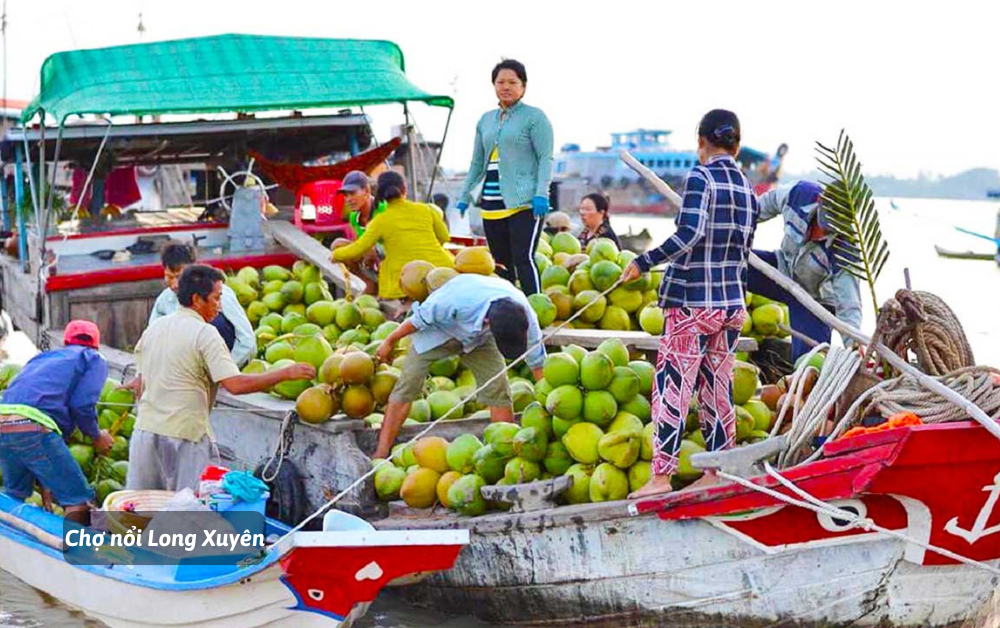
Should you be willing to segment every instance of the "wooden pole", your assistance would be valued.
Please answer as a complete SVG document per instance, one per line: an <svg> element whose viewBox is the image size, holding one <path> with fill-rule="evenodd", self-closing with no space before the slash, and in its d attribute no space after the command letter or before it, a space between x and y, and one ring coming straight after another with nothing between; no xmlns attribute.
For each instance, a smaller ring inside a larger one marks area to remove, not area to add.
<svg viewBox="0 0 1000 628"><path fill-rule="evenodd" d="M933 392L962 409L994 436L1000 439L1000 424L993 420L980 408L937 380L921 372L883 344L877 342L872 347L880 356L901 372L911 377L926 389ZM859 330L839 320L795 282L751 252L748 260L752 266L788 292L826 325L840 332L843 336L851 338L865 345L871 345L871 338ZM671 203L681 198L670 187L651 171L640 164L625 150L620 153L623 161L664 194Z"/></svg>

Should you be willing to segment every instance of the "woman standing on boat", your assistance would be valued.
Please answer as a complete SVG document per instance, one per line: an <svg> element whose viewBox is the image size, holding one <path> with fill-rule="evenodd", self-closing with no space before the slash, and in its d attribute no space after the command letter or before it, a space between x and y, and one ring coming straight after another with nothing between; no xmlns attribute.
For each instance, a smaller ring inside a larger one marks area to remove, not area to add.
<svg viewBox="0 0 1000 628"><path fill-rule="evenodd" d="M485 232L492 255L501 267L501 275L512 282L519 282L523 293L530 295L539 291L540 281L534 255L549 206L548 199L553 157L553 134L551 125L542 110L522 103L527 81L525 66L520 62L508 59L496 65L492 72L492 80L499 102L498 108L483 115L477 125L473 156L457 207L463 217L472 201L472 189L483 180L483 189L479 200Z"/></svg>
<svg viewBox="0 0 1000 628"><path fill-rule="evenodd" d="M374 206L378 207L380 203L385 202L385 210L376 214L358 240L349 244L341 242L332 252L332 262L352 262L362 258L379 243L384 247L384 259L380 265L378 275L378 294L381 299L404 299L405 295L400 284L400 277L403 266L414 260L425 260L437 266L453 267L455 259L442 247L451 237L443 221L442 212L435 206L406 200L407 188L403 177L395 171L387 171L379 175Z"/></svg>
<svg viewBox="0 0 1000 628"><path fill-rule="evenodd" d="M592 241L599 238L606 238L611 240L620 248L620 243L610 224L609 213L610 199L601 193L592 193L583 197L579 206L579 213L583 226L583 230L578 237L584 249Z"/></svg>
<svg viewBox="0 0 1000 628"><path fill-rule="evenodd" d="M656 427L654 434L653 476L645 486L630 496L635 497L669 492L678 459L689 402L697 385L701 428L708 451L729 448L735 440L735 415L732 403L732 379L736 345L746 313L744 307L748 261L759 207L752 186L734 159L740 148L740 125L736 114L725 110L712 110L701 119L698 132L698 165L689 173L675 234L658 247L637 258L625 270L621 280L628 282L659 264L668 263L659 291L661 307L665 309L665 332L660 344L655 373L652 412Z"/></svg>

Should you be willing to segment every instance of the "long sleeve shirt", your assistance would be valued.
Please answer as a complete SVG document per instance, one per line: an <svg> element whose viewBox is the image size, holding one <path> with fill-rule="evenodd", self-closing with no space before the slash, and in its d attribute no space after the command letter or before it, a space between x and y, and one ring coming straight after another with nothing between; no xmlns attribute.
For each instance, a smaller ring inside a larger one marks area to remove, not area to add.
<svg viewBox="0 0 1000 628"><path fill-rule="evenodd" d="M779 271L794 280L819 302L834 307L837 318L858 329L862 324L862 312L859 280L839 265L833 253L833 235L820 240L811 240L809 236L812 224L818 210L822 188L815 183L802 181L790 186L785 186L769 191L760 197L760 222L766 221L780 215L784 222L784 235L779 249L776 253Z"/></svg>
<svg viewBox="0 0 1000 628"><path fill-rule="evenodd" d="M235 333L235 342L231 351L232 359L239 365L245 364L256 354L257 345L253 327L249 320L234 291L227 286L223 285L221 298L222 308L221 313L233 326ZM158 319L173 313L181 307L176 294L171 289L167 288L160 293L155 302L148 323L152 323Z"/></svg>
<svg viewBox="0 0 1000 628"><path fill-rule="evenodd" d="M550 122L542 110L519 101L504 111L499 108L488 112L482 116L477 124L473 155L459 200L471 204L473 189L484 179L491 154L496 147L499 165L499 188L505 207L511 209L531 206L533 196L542 196L548 198L552 174L554 143L553 130Z"/></svg>
<svg viewBox="0 0 1000 628"><path fill-rule="evenodd" d="M659 264L668 263L659 293L661 308L683 307L730 310L743 307L749 254L754 234L758 211L758 204L751 185L731 156L715 156L706 164L695 167L688 175L681 209L676 219L677 231L661 245L636 258L635 262L644 272Z"/></svg>
<svg viewBox="0 0 1000 628"><path fill-rule="evenodd" d="M371 220L363 235L353 243L336 249L332 253L332 260L337 261L353 261L360 258L378 243L382 244L385 256L379 267L379 297L386 299L404 298L405 294L399 283L402 268L412 260L425 260L436 266L453 267L454 261L453 256L443 248L443 244L449 241L450 235L443 219L443 213L435 206L399 198L388 202L384 211Z"/></svg>
<svg viewBox="0 0 1000 628"><path fill-rule="evenodd" d="M471 351L484 342L489 334L488 326L484 325L490 305L499 299L509 298L525 309L528 320L527 345L530 351L526 361L530 368L543 367L545 359L545 350L539 343L542 337L537 317L523 293L506 280L471 274L461 274L449 280L422 302L413 305L411 320L417 331L412 337L412 349L422 354L440 346L453 339L461 343L466 353Z"/></svg>
<svg viewBox="0 0 1000 628"><path fill-rule="evenodd" d="M30 360L13 380L2 396L2 404L30 406L42 412L55 422L64 438L68 438L77 427L81 433L93 439L98 437L100 432L97 419L96 406L108 375L108 368L104 359L96 349L78 345L68 345L62 348L41 353Z"/></svg>

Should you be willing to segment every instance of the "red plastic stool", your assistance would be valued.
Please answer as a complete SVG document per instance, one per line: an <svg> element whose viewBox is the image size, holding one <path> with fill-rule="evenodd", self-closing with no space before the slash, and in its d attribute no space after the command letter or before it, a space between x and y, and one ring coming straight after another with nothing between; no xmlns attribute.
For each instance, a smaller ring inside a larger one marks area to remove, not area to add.
<svg viewBox="0 0 1000 628"><path fill-rule="evenodd" d="M354 239L354 232L344 215L344 195L338 194L343 182L339 180L321 180L304 185L298 190L294 215L294 223L296 227L308 233L337 233L349 239ZM308 197L316 210L315 221L307 222L302 219L301 208L303 197Z"/></svg>

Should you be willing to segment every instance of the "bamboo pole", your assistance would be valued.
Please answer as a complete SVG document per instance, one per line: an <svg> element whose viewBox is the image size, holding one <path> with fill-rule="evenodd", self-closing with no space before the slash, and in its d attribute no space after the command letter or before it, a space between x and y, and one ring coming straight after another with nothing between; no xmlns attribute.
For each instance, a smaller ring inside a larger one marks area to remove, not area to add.
<svg viewBox="0 0 1000 628"><path fill-rule="evenodd" d="M877 342L871 348L894 367L915 380L924 388L933 392L962 409L994 436L1000 440L1000 424L993 420L980 408L937 380L921 372L883 344ZM752 266L788 292L826 325L864 345L871 345L871 338L859 330L839 320L796 283L792 280L751 252L748 260ZM680 203L680 196L674 191L654 173L640 164L627 151L621 150L620 154L624 162L646 179L672 203Z"/></svg>

